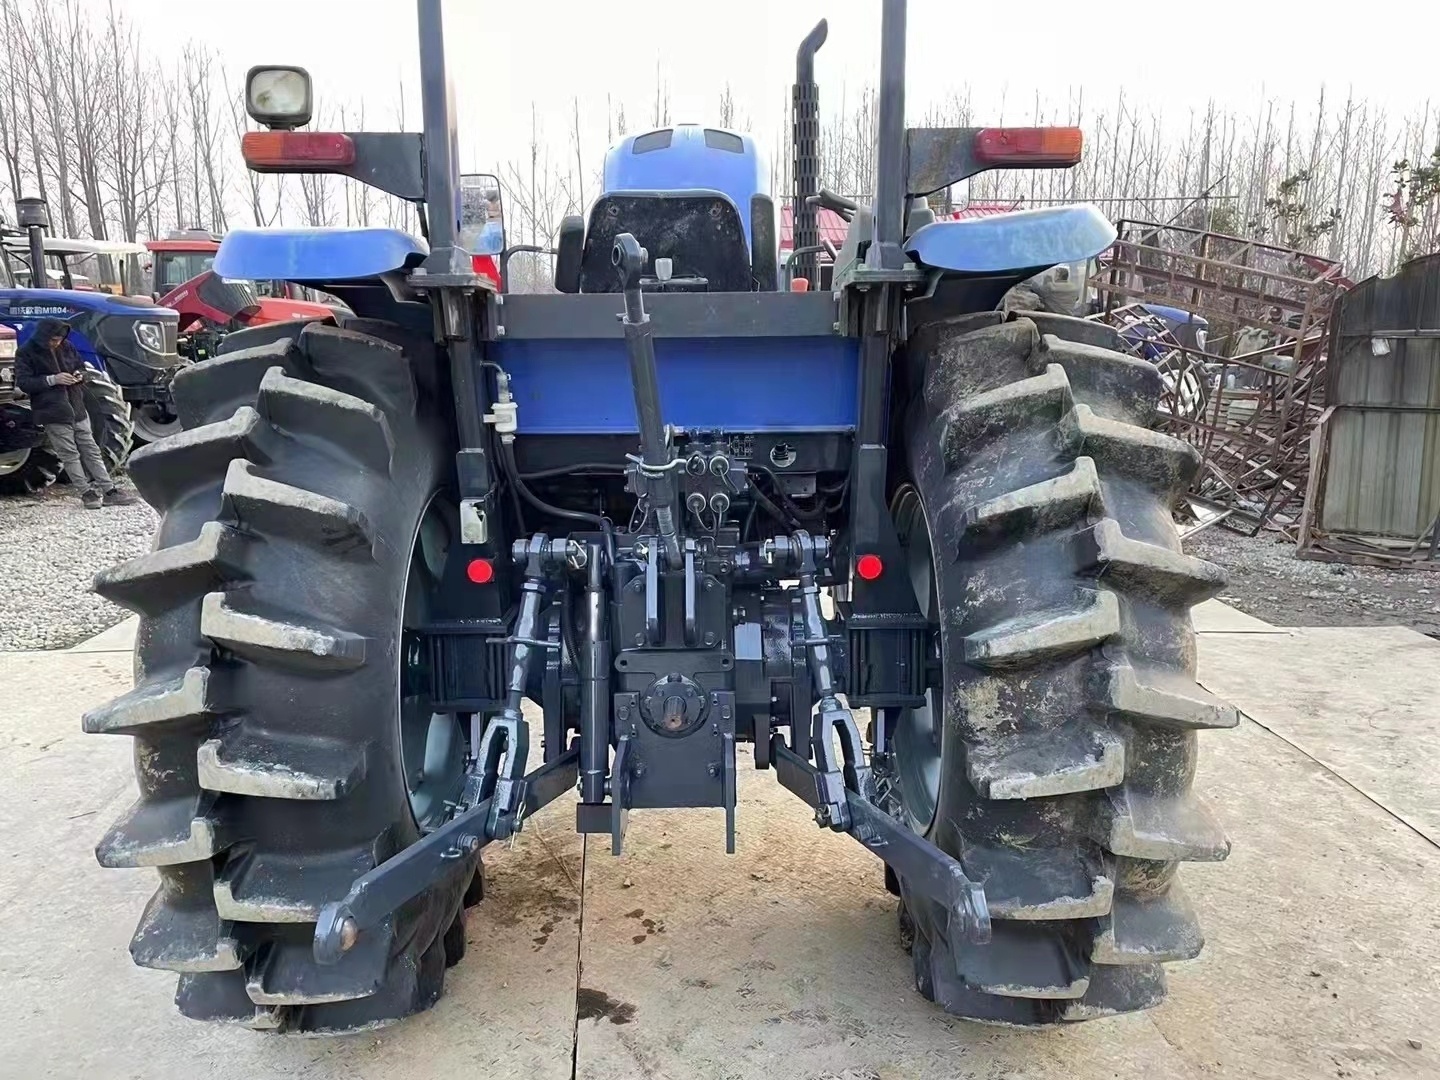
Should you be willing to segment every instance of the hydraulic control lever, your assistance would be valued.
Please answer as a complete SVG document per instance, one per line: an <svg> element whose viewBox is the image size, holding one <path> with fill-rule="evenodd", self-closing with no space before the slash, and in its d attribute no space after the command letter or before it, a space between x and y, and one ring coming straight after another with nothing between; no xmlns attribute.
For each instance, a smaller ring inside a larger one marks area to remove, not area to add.
<svg viewBox="0 0 1440 1080"><path fill-rule="evenodd" d="M622 318L641 442L641 455L636 467L635 487L638 493L646 497L655 515L668 566L674 570L681 565L681 547L676 521L677 487L673 471L677 461L662 419L651 322L645 311L640 281L643 267L648 254L631 233L623 233L615 238L611 260L622 288L625 308Z"/></svg>

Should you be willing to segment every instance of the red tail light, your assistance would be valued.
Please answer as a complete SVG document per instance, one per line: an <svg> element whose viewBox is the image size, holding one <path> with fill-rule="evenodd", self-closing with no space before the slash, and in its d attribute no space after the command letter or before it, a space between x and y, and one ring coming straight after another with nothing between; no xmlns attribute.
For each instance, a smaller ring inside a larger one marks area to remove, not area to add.
<svg viewBox="0 0 1440 1080"><path fill-rule="evenodd" d="M868 553L860 556L856 561L855 568L857 575L865 581L873 581L879 578L884 572L884 564L880 557L872 553Z"/></svg>
<svg viewBox="0 0 1440 1080"><path fill-rule="evenodd" d="M988 167L1013 168L1060 167L1075 165L1080 161L1083 145L1083 133L1079 127L982 128L974 137L974 155L977 161Z"/></svg>
<svg viewBox="0 0 1440 1080"><path fill-rule="evenodd" d="M248 167L260 169L279 169L332 168L352 165L355 160L355 147L350 137L343 133L281 131L247 132L242 139L242 155Z"/></svg>

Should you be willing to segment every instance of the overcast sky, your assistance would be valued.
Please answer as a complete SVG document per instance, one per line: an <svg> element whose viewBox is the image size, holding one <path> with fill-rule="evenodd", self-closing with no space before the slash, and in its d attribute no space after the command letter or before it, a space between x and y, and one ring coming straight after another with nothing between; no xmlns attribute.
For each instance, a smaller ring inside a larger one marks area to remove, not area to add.
<svg viewBox="0 0 1440 1080"><path fill-rule="evenodd" d="M1111 18L1092 16L1102 5L1037 1L975 3L912 0L909 9L909 120L916 124L925 105L969 84L976 110L997 121L1024 122L1032 117L1036 93L1060 107L1083 88L1087 112L1102 102L1112 111L1120 89L1180 128L1212 98L1222 108L1254 113L1266 99L1312 103L1323 81L1335 100L1348 92L1406 113L1434 92L1435 44L1436 4L1410 0L1332 9L1327 5L1257 0L1110 6ZM522 156L534 100L545 136L557 156L569 153L571 98L579 97L586 154L596 159L605 142L607 99L625 104L632 131L649 126L657 76L669 86L672 121L714 122L720 88L729 81L738 112L768 148L783 119L797 42L822 15L829 19L830 36L818 59L818 76L827 109L877 75L881 8L878 0L751 0L590 3L447 0L447 28L461 121L462 163L472 169ZM209 44L234 78L251 64L275 62L308 66L322 101L368 104L367 128L391 126L401 79L418 121L418 71L414 0L208 0L180 5L170 0L114 0L137 23L152 50L179 50L189 38Z"/></svg>

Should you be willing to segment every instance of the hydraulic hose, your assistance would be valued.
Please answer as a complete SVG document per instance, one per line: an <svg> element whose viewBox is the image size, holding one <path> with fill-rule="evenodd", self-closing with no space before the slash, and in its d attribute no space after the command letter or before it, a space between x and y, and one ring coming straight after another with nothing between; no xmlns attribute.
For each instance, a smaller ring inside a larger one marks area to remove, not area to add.
<svg viewBox="0 0 1440 1080"><path fill-rule="evenodd" d="M570 510L547 503L520 479L520 470L516 466L516 446L511 442L500 441L500 464L505 470L505 478L523 500L544 514L548 514L552 517L561 517L568 521L579 521L597 528L608 536L611 525L608 519L597 514L589 514L582 510Z"/></svg>

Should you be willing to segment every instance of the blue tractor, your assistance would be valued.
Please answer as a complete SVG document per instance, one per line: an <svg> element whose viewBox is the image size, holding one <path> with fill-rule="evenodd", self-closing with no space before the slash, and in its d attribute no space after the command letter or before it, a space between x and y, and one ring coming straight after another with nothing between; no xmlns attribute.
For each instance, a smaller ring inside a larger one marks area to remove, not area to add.
<svg viewBox="0 0 1440 1080"><path fill-rule="evenodd" d="M1104 315L1108 323L1117 329L1126 351L1155 365L1161 375L1162 391L1159 409L1163 416L1190 423L1205 419L1213 388L1217 380L1217 365L1207 360L1209 322L1204 317L1176 307L1149 303L1135 303L1111 310Z"/></svg>
<svg viewBox="0 0 1440 1080"><path fill-rule="evenodd" d="M0 228L0 324L15 330L21 348L41 319L61 319L70 327L69 340L88 367L83 391L94 434L108 468L117 475L125 467L137 429L143 437L152 427L147 417L168 407L170 380L179 361L176 351L177 314L149 300L78 287L69 261L78 256L105 254L132 247L143 254L143 246L47 237L48 217L39 199L21 199L18 203L20 229ZM40 489L57 479L61 464L45 446L41 434L23 422L28 406L13 386L0 379L0 404L26 435L0 441L0 494L24 493Z"/></svg>
<svg viewBox="0 0 1440 1080"><path fill-rule="evenodd" d="M1063 316L999 311L1006 290L1044 268L1095 256L1116 233L1091 206L935 223L923 197L984 169L1066 167L1079 160L1077 129L904 129L905 0L883 2L876 197L847 205L819 188L814 58L827 33L823 21L800 47L794 96L797 249L792 279L812 280L815 207L830 204L851 218L829 290L778 289L774 208L751 140L716 128L673 126L622 140L607 157L605 193L560 232L554 294L502 293L475 260L505 255L464 210L487 200L462 198L439 0L418 0L425 131L397 134L309 132L310 78L298 68L251 69L245 153L252 170L343 173L424 207L425 240L384 229L232 231L214 267L224 277L289 280L335 294L351 309L334 326L282 325L232 333L215 359L181 370L173 385L182 432L133 456L131 478L162 517L154 552L98 575L99 593L141 614L135 690L85 716L87 731L134 736L140 797L97 847L104 866L157 868L160 882L130 945L138 964L179 972L178 1007L188 1016L298 1033L362 1030L428 1008L465 948L465 910L483 897L482 853L560 795L578 791L574 826L622 852L633 810L716 808L716 844L733 851L742 755L809 805L819 828L850 836L881 860L922 994L953 1015L1022 1026L1078 1020L1154 1006L1165 994L1164 962L1196 956L1203 940L1174 870L1181 861L1224 859L1229 841L1192 788L1197 731L1236 725L1237 712L1197 686L1189 606L1221 588L1219 568L1181 553L1169 508L1198 467L1192 447L1147 429L1161 386L1155 367L1124 355L1113 329Z"/></svg>

